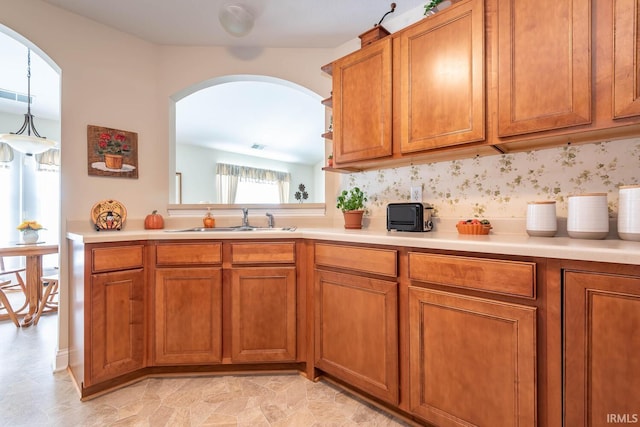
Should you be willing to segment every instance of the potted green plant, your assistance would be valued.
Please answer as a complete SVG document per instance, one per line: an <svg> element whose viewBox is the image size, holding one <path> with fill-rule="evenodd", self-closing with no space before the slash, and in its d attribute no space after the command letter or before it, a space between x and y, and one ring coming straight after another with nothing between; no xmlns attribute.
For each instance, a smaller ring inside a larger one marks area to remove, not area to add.
<svg viewBox="0 0 640 427"><path fill-rule="evenodd" d="M436 13L437 10L438 12L438 5L444 1L445 0L431 0L429 3L424 6L425 10L424 15L430 15Z"/></svg>
<svg viewBox="0 0 640 427"><path fill-rule="evenodd" d="M327 163L328 167L333 167L333 154L330 154L327 159Z"/></svg>
<svg viewBox="0 0 640 427"><path fill-rule="evenodd" d="M355 187L349 190L344 190L338 195L336 207L342 211L343 213L345 223L344 226L347 229L362 229L362 219L364 212L364 204L367 200L366 194L358 187Z"/></svg>

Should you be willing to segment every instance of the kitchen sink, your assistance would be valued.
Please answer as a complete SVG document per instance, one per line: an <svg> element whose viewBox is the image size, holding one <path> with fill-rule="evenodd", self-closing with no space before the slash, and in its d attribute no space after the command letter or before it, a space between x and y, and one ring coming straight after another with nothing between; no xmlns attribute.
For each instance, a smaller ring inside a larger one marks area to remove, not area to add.
<svg viewBox="0 0 640 427"><path fill-rule="evenodd" d="M245 232L252 231L256 232L273 231L295 231L297 227L275 227L271 228L267 227L241 226L236 226L232 227L216 227L214 228L196 227L186 229L174 230L165 230L171 232Z"/></svg>

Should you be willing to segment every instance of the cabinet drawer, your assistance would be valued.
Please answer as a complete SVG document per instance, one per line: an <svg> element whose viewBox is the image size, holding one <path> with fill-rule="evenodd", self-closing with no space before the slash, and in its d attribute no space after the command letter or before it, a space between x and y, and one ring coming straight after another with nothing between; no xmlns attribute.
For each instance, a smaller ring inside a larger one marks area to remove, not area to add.
<svg viewBox="0 0 640 427"><path fill-rule="evenodd" d="M315 264L329 267L346 268L346 269L392 277L397 277L397 251L388 249L367 248L328 244L315 244Z"/></svg>
<svg viewBox="0 0 640 427"><path fill-rule="evenodd" d="M92 273L135 268L143 268L143 258L144 249L144 245L134 245L132 246L123 246L100 248L95 248L91 250L92 262Z"/></svg>
<svg viewBox="0 0 640 427"><path fill-rule="evenodd" d="M530 298L536 298L536 286L535 263L500 260L490 260L478 258L438 255L422 253L409 252L409 278L413 280L460 287L508 295L512 295Z"/></svg>
<svg viewBox="0 0 640 427"><path fill-rule="evenodd" d="M178 264L182 265L199 264L217 264L221 263L222 255L222 243L216 243L173 244L159 245L156 248L156 265L173 265Z"/></svg>
<svg viewBox="0 0 640 427"><path fill-rule="evenodd" d="M231 243L231 260L233 264L264 263L295 263L295 242L252 242L250 243Z"/></svg>

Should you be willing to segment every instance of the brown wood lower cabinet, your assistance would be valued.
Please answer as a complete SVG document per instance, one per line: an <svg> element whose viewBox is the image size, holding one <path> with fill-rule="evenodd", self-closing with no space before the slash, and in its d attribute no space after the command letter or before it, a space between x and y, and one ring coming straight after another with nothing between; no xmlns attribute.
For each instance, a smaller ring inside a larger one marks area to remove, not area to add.
<svg viewBox="0 0 640 427"><path fill-rule="evenodd" d="M69 368L84 398L156 373L289 369L305 370L308 376L324 375L417 422L440 426L599 426L640 423L640 333L640 266L634 265L489 255L322 241L204 241L164 242L71 243L69 287Z"/></svg>
<svg viewBox="0 0 640 427"><path fill-rule="evenodd" d="M564 411L565 415L564 426L603 426L615 424L636 425L640 420L640 277L569 270L564 272L564 291L565 357L564 361L565 381Z"/></svg>
<svg viewBox="0 0 640 427"><path fill-rule="evenodd" d="M157 268L155 276L155 329L154 360L155 364L214 364L222 362L222 269L218 267L196 267L180 268Z"/></svg>
<svg viewBox="0 0 640 427"><path fill-rule="evenodd" d="M536 308L411 286L409 290L410 392L410 408L411 412L438 426L536 426Z"/></svg>
<svg viewBox="0 0 640 427"><path fill-rule="evenodd" d="M91 278L90 313L91 328L89 336L89 356L88 371L89 375L85 376L84 386L90 386L142 368L144 361L144 270L140 268L132 270L93 274Z"/></svg>
<svg viewBox="0 0 640 427"><path fill-rule="evenodd" d="M372 395L397 405L399 396L398 377L399 373L398 356L398 288L396 281L375 279L348 274L316 270L315 293L315 365L322 370Z"/></svg>
<svg viewBox="0 0 640 427"><path fill-rule="evenodd" d="M233 363L260 362L293 362L296 358L296 267L244 267L231 269L231 358Z"/></svg>

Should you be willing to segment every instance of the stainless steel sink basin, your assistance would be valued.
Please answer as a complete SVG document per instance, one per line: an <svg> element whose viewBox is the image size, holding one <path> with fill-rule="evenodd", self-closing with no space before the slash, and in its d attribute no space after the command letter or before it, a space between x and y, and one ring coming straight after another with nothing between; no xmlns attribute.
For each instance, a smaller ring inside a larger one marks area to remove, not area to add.
<svg viewBox="0 0 640 427"><path fill-rule="evenodd" d="M253 231L257 232L270 231L295 231L297 227L275 227L271 228L267 227L241 226L236 226L232 227L218 227L214 228L196 227L186 229L174 230L166 230L172 232L242 232Z"/></svg>

